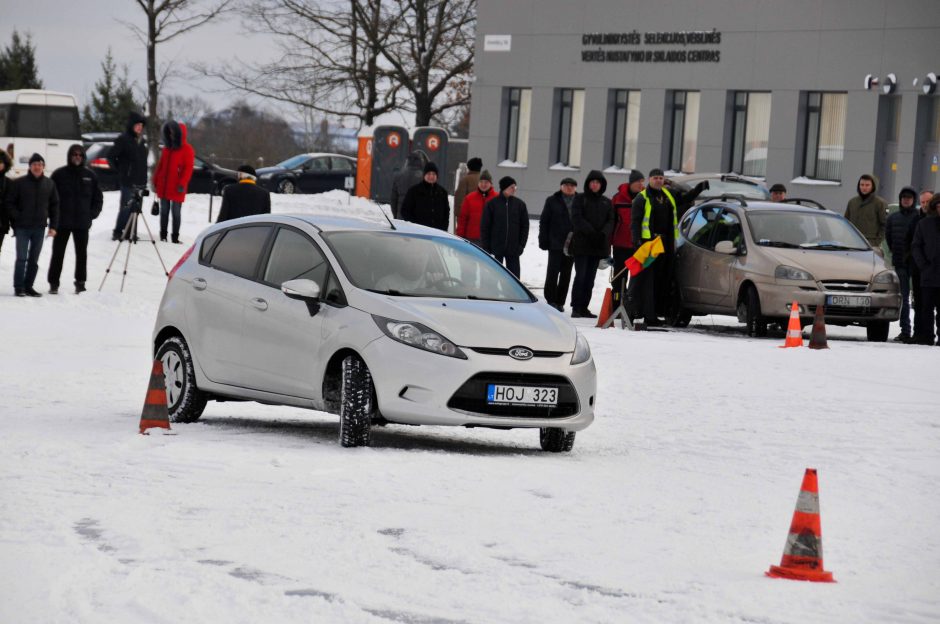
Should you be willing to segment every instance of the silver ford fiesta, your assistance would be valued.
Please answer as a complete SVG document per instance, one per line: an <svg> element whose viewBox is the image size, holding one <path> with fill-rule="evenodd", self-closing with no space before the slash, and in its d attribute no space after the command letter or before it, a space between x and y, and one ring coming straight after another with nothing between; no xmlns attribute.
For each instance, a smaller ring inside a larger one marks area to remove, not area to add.
<svg viewBox="0 0 940 624"><path fill-rule="evenodd" d="M392 423L539 429L541 449L554 452L571 451L576 432L592 423L596 391L596 371L587 341L563 315L531 294L512 274L473 244L440 231L400 221L377 223L357 218L302 215L265 215L224 222L204 231L170 274L153 333L154 356L164 364L169 414L176 423L197 421L210 399L241 399L327 411L340 416L339 438L343 446L369 445L371 425Z"/></svg>

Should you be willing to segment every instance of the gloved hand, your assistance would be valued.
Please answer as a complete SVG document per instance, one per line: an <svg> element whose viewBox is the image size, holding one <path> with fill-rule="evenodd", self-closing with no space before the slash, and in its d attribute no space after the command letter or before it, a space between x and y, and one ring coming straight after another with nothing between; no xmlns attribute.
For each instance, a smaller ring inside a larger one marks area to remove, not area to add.
<svg viewBox="0 0 940 624"><path fill-rule="evenodd" d="M182 193L184 192L184 188L180 185L178 186L177 187L177 191L178 193Z"/></svg>

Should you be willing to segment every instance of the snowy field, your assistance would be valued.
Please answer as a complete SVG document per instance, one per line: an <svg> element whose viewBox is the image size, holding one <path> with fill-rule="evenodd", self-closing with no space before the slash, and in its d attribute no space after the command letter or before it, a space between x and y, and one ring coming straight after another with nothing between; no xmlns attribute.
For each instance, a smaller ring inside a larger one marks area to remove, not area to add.
<svg viewBox="0 0 940 624"><path fill-rule="evenodd" d="M830 328L830 350L779 349L783 336L751 340L731 317L695 319L690 329L665 333L595 329L588 320L575 320L591 343L599 374L596 421L578 437L572 454L542 454L535 431L389 426L376 431L373 448L342 449L335 416L250 403L210 403L201 421L144 437L136 433L151 366L151 332L165 278L149 242L133 248L124 294L119 293L120 270L97 290L116 243L110 241L118 197L108 192L103 213L91 230L88 293L20 299L12 297L13 240L5 240L0 262L0 622L372 622L437 623L478 622L940 622L940 348L866 343L863 329ZM820 584L768 579L762 573L780 558L803 474L808 466L819 470L825 565L839 582ZM207 223L208 196L190 196L184 207L183 245L158 244L169 269ZM274 197L275 212L302 211L317 203L343 211L346 195L334 192L322 197ZM541 287L545 263L533 224L522 270L524 282ZM43 293L51 245L45 245L36 286ZM71 291L72 247L62 277L62 293ZM598 310L603 286L600 273L591 309Z"/></svg>

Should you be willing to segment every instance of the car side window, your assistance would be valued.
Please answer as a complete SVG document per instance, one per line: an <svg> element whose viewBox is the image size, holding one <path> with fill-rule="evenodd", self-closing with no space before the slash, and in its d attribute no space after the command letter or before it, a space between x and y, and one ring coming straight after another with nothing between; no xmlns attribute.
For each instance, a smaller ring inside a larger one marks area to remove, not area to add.
<svg viewBox="0 0 940 624"><path fill-rule="evenodd" d="M275 239L264 273L263 281L278 288L285 282L294 279L309 279L314 281L321 287L321 292L325 292L326 280L329 265L325 257L312 241L297 231L287 228L280 228Z"/></svg>
<svg viewBox="0 0 940 624"><path fill-rule="evenodd" d="M332 157L331 156L332 168L333 171L342 172L352 172L352 167L351 162L344 158Z"/></svg>
<svg viewBox="0 0 940 624"><path fill-rule="evenodd" d="M309 161L305 167L307 170L316 172L329 170L329 157L321 157L319 158L315 158Z"/></svg>
<svg viewBox="0 0 940 624"><path fill-rule="evenodd" d="M719 208L715 206L705 206L700 208L694 216L687 235L688 240L698 246L710 249L714 247L710 243L710 239L718 216Z"/></svg>
<svg viewBox="0 0 940 624"><path fill-rule="evenodd" d="M194 157L194 168L198 168L197 169L205 167L206 163L199 158L198 157Z"/></svg>
<svg viewBox="0 0 940 624"><path fill-rule="evenodd" d="M233 228L225 231L222 239L211 253L210 265L220 270L251 279L255 278L258 264L271 230L271 226L248 226Z"/></svg>
<svg viewBox="0 0 940 624"><path fill-rule="evenodd" d="M202 262L207 261L214 247L225 231L220 231L206 237L203 241L200 249L199 260Z"/></svg>
<svg viewBox="0 0 940 624"><path fill-rule="evenodd" d="M736 248L740 248L743 243L742 229L740 219L733 213L726 210L720 214L715 224L714 235L710 247L711 249L720 242L726 240L732 242Z"/></svg>

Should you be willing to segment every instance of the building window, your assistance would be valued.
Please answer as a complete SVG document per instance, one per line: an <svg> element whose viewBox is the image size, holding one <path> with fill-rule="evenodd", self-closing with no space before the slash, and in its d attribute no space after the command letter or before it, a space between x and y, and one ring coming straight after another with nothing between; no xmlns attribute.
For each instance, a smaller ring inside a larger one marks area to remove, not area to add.
<svg viewBox="0 0 940 624"><path fill-rule="evenodd" d="M771 100L771 93L743 92L735 92L734 97L732 124L732 145L730 171L749 176L766 177L767 150L769 135Z"/></svg>
<svg viewBox="0 0 940 624"><path fill-rule="evenodd" d="M805 147L803 175L809 178L822 180L841 181L842 166L844 146L847 97L846 93L831 93L809 92L805 94L806 110Z"/></svg>
<svg viewBox="0 0 940 624"><path fill-rule="evenodd" d="M610 150L608 154L608 161L611 166L626 169L635 169L637 161L637 150L639 127L639 118L641 91L615 90L610 100L611 134L613 139L610 143Z"/></svg>
<svg viewBox="0 0 940 624"><path fill-rule="evenodd" d="M689 91L673 91L672 96L672 117L669 156L669 166L671 170L691 173L695 171L698 125L699 121L700 93Z"/></svg>
<svg viewBox="0 0 940 624"><path fill-rule="evenodd" d="M531 89L521 88L507 88L506 93L506 102L504 110L504 121L505 137L503 147L503 159L524 165L528 158L528 148L531 102Z"/></svg>
<svg viewBox="0 0 940 624"><path fill-rule="evenodd" d="M584 91L572 89L556 89L553 120L552 155L552 163L572 167L580 167L582 142L582 133L584 113Z"/></svg>

